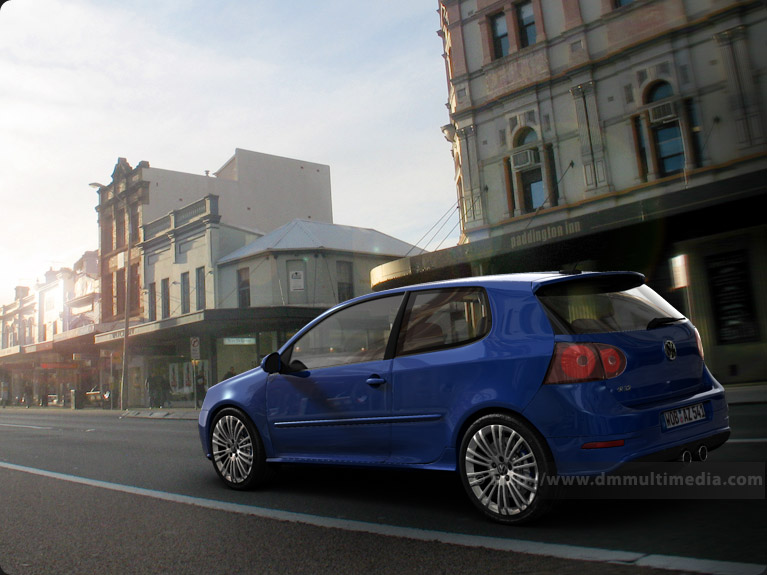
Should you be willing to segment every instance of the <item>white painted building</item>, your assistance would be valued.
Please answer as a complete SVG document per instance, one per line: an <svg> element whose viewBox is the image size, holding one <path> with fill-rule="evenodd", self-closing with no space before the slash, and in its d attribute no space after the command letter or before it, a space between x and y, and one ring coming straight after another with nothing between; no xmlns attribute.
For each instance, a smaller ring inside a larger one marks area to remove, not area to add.
<svg viewBox="0 0 767 575"><path fill-rule="evenodd" d="M456 198L460 209L464 245L381 266L376 272L376 288L463 275L559 269L631 269L645 273L649 284L693 320L701 332L709 367L724 382L764 380L767 370L767 306L761 294L767 289L767 226L760 206L767 200L767 57L763 40L767 35L767 10L763 1L751 0L441 0L437 3L448 84L447 100L450 122L442 127L455 163Z"/></svg>

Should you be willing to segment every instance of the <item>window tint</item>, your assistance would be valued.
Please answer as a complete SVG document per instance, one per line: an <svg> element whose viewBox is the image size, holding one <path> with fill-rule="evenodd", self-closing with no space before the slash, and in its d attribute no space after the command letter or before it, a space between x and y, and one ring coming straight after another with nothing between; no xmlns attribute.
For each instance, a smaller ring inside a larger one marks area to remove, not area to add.
<svg viewBox="0 0 767 575"><path fill-rule="evenodd" d="M680 318L684 316L649 287L643 285L623 291L602 292L597 290L582 289L587 285L574 283L572 293L560 295L539 295L539 299L543 305L557 334L574 334L645 330L654 318Z"/></svg>
<svg viewBox="0 0 767 575"><path fill-rule="evenodd" d="M345 308L328 317L305 334L294 344L290 357L290 365L295 369L314 369L383 359L391 330L405 295L399 294L368 301Z"/></svg>
<svg viewBox="0 0 767 575"><path fill-rule="evenodd" d="M490 323L489 308L484 290L476 288L463 288L459 289L422 291L411 294L403 324L403 329L399 338L397 353L399 355L430 351L464 344L479 339L489 331Z"/></svg>

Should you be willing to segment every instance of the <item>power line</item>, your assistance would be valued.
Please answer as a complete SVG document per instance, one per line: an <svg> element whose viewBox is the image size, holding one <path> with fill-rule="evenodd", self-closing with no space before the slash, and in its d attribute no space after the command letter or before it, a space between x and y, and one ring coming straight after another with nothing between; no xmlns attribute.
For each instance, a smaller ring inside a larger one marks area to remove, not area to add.
<svg viewBox="0 0 767 575"><path fill-rule="evenodd" d="M456 203L453 203L450 207L429 229L413 246L405 255L405 257L409 256L410 254L424 239L443 219L445 219L456 206ZM422 253L426 249L421 248Z"/></svg>

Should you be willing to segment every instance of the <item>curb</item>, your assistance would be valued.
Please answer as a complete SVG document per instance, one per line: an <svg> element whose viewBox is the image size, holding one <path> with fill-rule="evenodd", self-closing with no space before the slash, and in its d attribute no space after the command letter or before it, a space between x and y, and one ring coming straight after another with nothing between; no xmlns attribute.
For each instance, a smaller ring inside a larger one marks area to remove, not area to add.
<svg viewBox="0 0 767 575"><path fill-rule="evenodd" d="M157 419L180 420L197 420L199 416L199 410L194 410L125 410L120 416L121 419L126 417L135 418Z"/></svg>

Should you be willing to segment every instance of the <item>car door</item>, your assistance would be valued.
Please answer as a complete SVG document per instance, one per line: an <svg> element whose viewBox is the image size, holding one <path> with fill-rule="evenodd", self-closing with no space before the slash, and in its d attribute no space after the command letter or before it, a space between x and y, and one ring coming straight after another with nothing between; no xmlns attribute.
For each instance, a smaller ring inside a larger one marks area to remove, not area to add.
<svg viewBox="0 0 767 575"><path fill-rule="evenodd" d="M385 357L391 332L404 298L402 293L349 305L326 317L298 338L282 355L285 368L279 373L268 376L266 400L270 433L277 457L288 459L369 462L386 460L390 451L391 361Z"/></svg>
<svg viewBox="0 0 767 575"><path fill-rule="evenodd" d="M485 291L480 288L468 287L464 288L447 288L412 292L407 302L392 368L392 463L420 464L435 461L443 454L454 423L451 419L464 403L468 404L472 400L463 396L465 389L477 389L476 381L483 378L482 366L486 359L482 338L488 333L490 326L490 311Z"/></svg>

